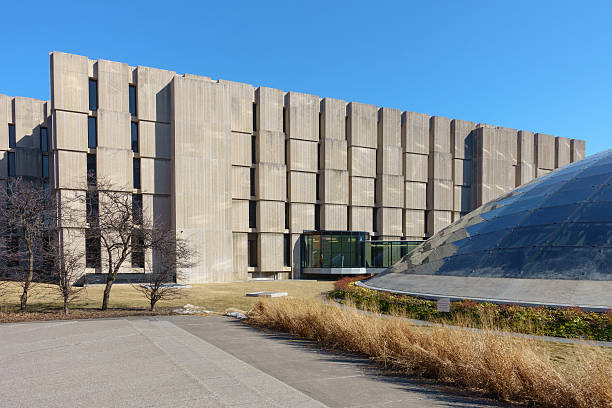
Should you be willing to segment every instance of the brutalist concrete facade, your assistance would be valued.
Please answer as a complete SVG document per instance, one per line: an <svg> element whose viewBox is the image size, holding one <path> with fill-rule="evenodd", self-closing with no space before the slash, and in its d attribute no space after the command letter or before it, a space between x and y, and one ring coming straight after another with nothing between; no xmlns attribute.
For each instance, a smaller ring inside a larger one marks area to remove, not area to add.
<svg viewBox="0 0 612 408"><path fill-rule="evenodd" d="M584 141L399 110L281 90L139 66L134 68L122 63L57 52L50 53L50 102L0 95L0 181L10 176L48 177L50 187L61 197L84 193L88 165L119 189L142 197L144 211L157 222L171 224L180 236L190 238L199 254L200 263L187 273L186 281L191 283L266 278L296 278L300 276L299 235L305 230L364 230L379 239L425 239L480 205L532 179L585 157ZM82 221L64 229L64 241L85 249L86 242L85 208ZM94 86L98 96L93 110L90 100L90 86ZM140 273L144 269L125 265L123 272ZM87 143L93 125L96 142ZM90 273L100 272L100 268L89 268ZM137 186L134 171L140 172ZM131 143L135 131L137 143Z"/></svg>

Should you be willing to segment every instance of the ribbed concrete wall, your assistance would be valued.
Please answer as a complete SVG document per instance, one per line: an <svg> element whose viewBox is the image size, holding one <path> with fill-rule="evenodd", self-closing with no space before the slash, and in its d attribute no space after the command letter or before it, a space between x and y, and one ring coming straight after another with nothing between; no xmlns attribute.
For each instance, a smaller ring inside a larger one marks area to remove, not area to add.
<svg viewBox="0 0 612 408"><path fill-rule="evenodd" d="M8 153L14 153L16 175L41 176L40 127L50 127L50 184L63 196L84 192L87 154L96 154L98 175L110 179L117 188L142 196L147 215L175 226L178 233L191 235L201 257L199 266L190 271L187 282L242 280L261 277L298 277L300 262L299 236L305 229L362 230L382 239L425 239L477 206L554 169L585 157L584 141L369 105L327 98L187 74L179 76L174 72L55 52L51 54L51 102L0 96L0 181L8 177ZM85 245L83 225L63 231L77 247ZM88 117L97 118L97 147L88 148ZM141 188L133 189L132 159L141 159ZM97 110L89 111L89 79L97 80ZM139 151L133 153L130 141L133 123L138 127ZM129 85L136 87L136 115L130 114ZM9 124L14 125L17 144L9 148ZM249 245L256 245L256 253L249 266ZM139 271L126 264L124 272ZM285 252L289 252L289 265L285 265Z"/></svg>

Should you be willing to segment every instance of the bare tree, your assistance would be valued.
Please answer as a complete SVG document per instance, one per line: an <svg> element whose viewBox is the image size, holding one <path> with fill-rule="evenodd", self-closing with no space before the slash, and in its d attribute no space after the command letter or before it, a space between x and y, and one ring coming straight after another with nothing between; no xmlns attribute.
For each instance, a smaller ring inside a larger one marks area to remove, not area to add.
<svg viewBox="0 0 612 408"><path fill-rule="evenodd" d="M91 176L85 200L88 209L89 237L99 241L105 256L106 270L107 274L106 285L103 293L102 310L107 310L112 287L121 268L126 260L130 259L136 253L142 253L157 246L167 238L168 231L165 226L158 227L149 216L144 216L142 207L136 209L130 192L118 190L106 179L99 178L92 183Z"/></svg>
<svg viewBox="0 0 612 408"><path fill-rule="evenodd" d="M0 188L0 256L6 277L20 282L22 289L22 293L20 297L20 310L25 312L33 281L43 278L43 272L40 267L44 258L43 254L49 247L48 243L55 224L56 208L53 198L45 189L41 180L20 178L9 179L6 189Z"/></svg>
<svg viewBox="0 0 612 408"><path fill-rule="evenodd" d="M84 267L84 252L77 246L62 242L59 234L55 234L52 242L51 249L47 254L48 263L52 269L52 281L56 291L62 300L63 304L63 310L65 314L69 314L69 305L79 297L84 287L79 287L74 285L77 280L82 276Z"/></svg>
<svg viewBox="0 0 612 408"><path fill-rule="evenodd" d="M185 239L175 237L174 231L170 230L158 231L160 237L152 249L154 262L150 261L147 262L145 283L134 285L135 288L143 294L150 304L150 310L153 311L157 302L161 300L172 300L179 299L185 295L185 288L174 284L179 280L184 270L196 265L196 253Z"/></svg>

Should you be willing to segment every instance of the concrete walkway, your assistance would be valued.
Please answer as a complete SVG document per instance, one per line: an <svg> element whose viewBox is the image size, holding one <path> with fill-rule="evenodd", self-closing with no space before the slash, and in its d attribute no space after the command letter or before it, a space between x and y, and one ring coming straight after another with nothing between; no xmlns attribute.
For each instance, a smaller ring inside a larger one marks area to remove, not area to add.
<svg viewBox="0 0 612 408"><path fill-rule="evenodd" d="M0 407L210 407L393 407L494 406L490 401L452 395L447 390L401 378L378 376L367 360L319 351L308 343L271 333L260 332L233 320L217 317L167 317L88 320L0 325Z"/></svg>

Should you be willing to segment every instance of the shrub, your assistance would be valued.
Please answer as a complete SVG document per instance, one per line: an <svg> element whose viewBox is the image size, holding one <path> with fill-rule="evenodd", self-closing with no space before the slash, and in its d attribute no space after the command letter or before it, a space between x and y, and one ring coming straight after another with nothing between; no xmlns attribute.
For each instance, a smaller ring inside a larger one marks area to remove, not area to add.
<svg viewBox="0 0 612 408"><path fill-rule="evenodd" d="M356 307L364 309L375 309L383 313L394 311L410 318L443 323L456 324L479 328L486 327L521 333L571 338L579 338L608 341L612 341L612 312L602 313L588 312L578 308L524 307L512 304L501 305L489 303L480 303L470 300L452 302L450 313L438 312L435 301L410 296L377 291L357 286L353 283L349 282L340 286L334 291L330 292L329 298L352 302Z"/></svg>

